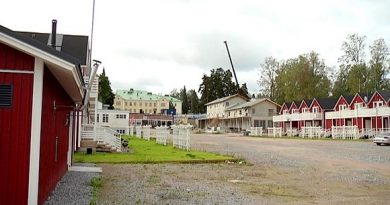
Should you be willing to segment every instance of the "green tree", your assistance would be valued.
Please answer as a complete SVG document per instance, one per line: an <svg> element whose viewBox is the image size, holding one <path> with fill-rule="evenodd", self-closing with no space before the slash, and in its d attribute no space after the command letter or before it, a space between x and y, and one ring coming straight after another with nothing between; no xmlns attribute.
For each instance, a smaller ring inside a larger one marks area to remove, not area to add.
<svg viewBox="0 0 390 205"><path fill-rule="evenodd" d="M257 82L260 88L260 95L270 98L271 100L275 100L276 94L275 92L276 88L275 80L276 76L276 73L279 68L279 63L276 59L271 56L270 57L266 57L261 65L259 73L260 74L260 78Z"/></svg>
<svg viewBox="0 0 390 205"><path fill-rule="evenodd" d="M180 99L182 102L182 113L184 114L188 114L189 106L189 104L187 94L186 88L184 85L183 89L180 90Z"/></svg>
<svg viewBox="0 0 390 205"><path fill-rule="evenodd" d="M331 83L328 77L328 68L325 64L323 60L319 58L319 54L312 52L310 53L301 55L296 58L289 59L280 63L279 67L276 71L275 81L274 100L279 103L282 103L286 101L292 101L294 100L299 101L305 99L310 99L314 97L328 97L331 87Z"/></svg>
<svg viewBox="0 0 390 205"><path fill-rule="evenodd" d="M201 95L200 102L201 112L206 112L206 108L204 105L207 103L217 99L235 94L238 92L236 84L232 81L232 74L230 70L226 70L226 71L221 68L217 68L219 69L212 69L209 77L205 73L202 78L202 82L199 87L198 91Z"/></svg>
<svg viewBox="0 0 390 205"><path fill-rule="evenodd" d="M99 87L98 98L101 103L109 105L109 108L107 109L114 109L113 105L114 101L115 95L112 91L110 82L108 76L106 76L105 71L104 67L102 72L98 77L99 83Z"/></svg>
<svg viewBox="0 0 390 205"><path fill-rule="evenodd" d="M371 58L369 62L368 79L368 91L372 92L378 90L382 90L389 89L389 79L385 77L389 74L389 51L388 47L385 42L384 39L380 38L382 39L375 40L371 46L369 47L370 49Z"/></svg>
<svg viewBox="0 0 390 205"><path fill-rule="evenodd" d="M340 66L339 73L332 92L334 96L353 94L362 91L366 91L367 79L367 67L365 63L365 42L366 36L360 36L357 34L352 34L347 36L347 40L342 43L341 49L344 53L339 59Z"/></svg>
<svg viewBox="0 0 390 205"><path fill-rule="evenodd" d="M244 83L244 85L243 83L238 91L238 95L239 94L243 96L246 96L247 98L251 98L250 97L246 83Z"/></svg>
<svg viewBox="0 0 390 205"><path fill-rule="evenodd" d="M199 99L197 94L195 90L192 89L188 91L187 95L189 99L189 113L191 113L195 114L200 113L199 106Z"/></svg>

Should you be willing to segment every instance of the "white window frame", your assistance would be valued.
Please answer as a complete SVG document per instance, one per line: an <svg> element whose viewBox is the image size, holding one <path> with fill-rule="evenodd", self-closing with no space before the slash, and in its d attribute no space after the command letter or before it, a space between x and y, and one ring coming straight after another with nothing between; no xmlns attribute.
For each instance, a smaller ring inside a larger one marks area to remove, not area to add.
<svg viewBox="0 0 390 205"><path fill-rule="evenodd" d="M339 107L340 112L342 110L346 110L347 107L346 104L340 104Z"/></svg>
<svg viewBox="0 0 390 205"><path fill-rule="evenodd" d="M102 114L102 122L104 123L108 123L109 121L109 114Z"/></svg>
<svg viewBox="0 0 390 205"><path fill-rule="evenodd" d="M313 107L312 110L313 113L319 113L319 107L315 106L317 107Z"/></svg>
<svg viewBox="0 0 390 205"><path fill-rule="evenodd" d="M355 105L354 103L355 109L359 109L364 107L363 104L364 103L358 102L356 102Z"/></svg>
<svg viewBox="0 0 390 205"><path fill-rule="evenodd" d="M375 101L373 102L373 106L374 108L378 107L382 107L384 103L382 102L384 101L379 100L381 101Z"/></svg>
<svg viewBox="0 0 390 205"><path fill-rule="evenodd" d="M307 107L306 107L302 109L302 113L307 113L309 111Z"/></svg>

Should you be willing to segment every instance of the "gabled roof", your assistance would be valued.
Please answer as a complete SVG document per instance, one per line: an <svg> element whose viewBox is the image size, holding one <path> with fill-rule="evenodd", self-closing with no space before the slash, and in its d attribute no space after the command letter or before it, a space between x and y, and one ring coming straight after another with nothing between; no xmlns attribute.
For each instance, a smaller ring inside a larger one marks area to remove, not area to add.
<svg viewBox="0 0 390 205"><path fill-rule="evenodd" d="M362 98L365 103L368 104L371 99L373 95L372 93L365 93L361 92L359 93L358 93Z"/></svg>
<svg viewBox="0 0 390 205"><path fill-rule="evenodd" d="M298 108L299 109L301 109L302 105L305 104L306 104L307 107L310 107L312 100L308 100L304 99L305 100L302 100Z"/></svg>
<svg viewBox="0 0 390 205"><path fill-rule="evenodd" d="M348 104L350 104L354 98L355 97L351 95L348 95L344 96L345 99Z"/></svg>
<svg viewBox="0 0 390 205"><path fill-rule="evenodd" d="M378 91L378 92L385 100L387 103L390 99L390 91Z"/></svg>
<svg viewBox="0 0 390 205"><path fill-rule="evenodd" d="M316 99L316 98L314 99L318 102L322 109L328 110L332 110L337 102L338 100L338 98L320 98ZM313 99L313 101L312 104L314 101Z"/></svg>
<svg viewBox="0 0 390 205"><path fill-rule="evenodd" d="M258 99L251 101L239 104L237 104L227 107L226 110L232 110L245 108L249 108L262 102L268 101L269 102L277 106L278 107L279 107L281 106L267 98L260 98L262 99Z"/></svg>
<svg viewBox="0 0 390 205"><path fill-rule="evenodd" d="M6 34L6 35L18 40L31 46L45 52L55 56L63 60L73 64L78 65L82 62L76 58L66 53L57 51L57 50L37 40L21 34L17 32L11 30L5 27L0 25L0 33L2 33Z"/></svg>
<svg viewBox="0 0 390 205"><path fill-rule="evenodd" d="M346 102L349 107L351 103L354 98L354 96L345 96L341 95L337 100L333 108L335 111L337 104L341 101L339 100L343 98Z"/></svg>
<svg viewBox="0 0 390 205"><path fill-rule="evenodd" d="M297 108L299 108L298 104L300 103L296 101L292 101L290 105L289 110L289 112L294 104Z"/></svg>
<svg viewBox="0 0 390 205"><path fill-rule="evenodd" d="M209 102L205 104L206 106L209 105L218 103L226 101L234 97L239 97L247 101L249 99L239 94L235 94L233 95L217 99L213 101Z"/></svg>
<svg viewBox="0 0 390 205"><path fill-rule="evenodd" d="M62 39L56 41L56 49L71 56L72 56L77 59L82 65L86 65L87 61L88 45L88 36L74 35L69 35L57 34L57 39ZM51 43L50 41L51 37L49 33L26 32L22 32L18 31L17 33L38 41L46 45L50 45Z"/></svg>
<svg viewBox="0 0 390 205"><path fill-rule="evenodd" d="M81 72L80 65L80 61L72 56L63 52L61 52L38 41L27 36L20 34L0 25L0 42L4 44L29 55L37 58L42 60L45 66L47 65L49 69L64 89L75 102L81 102L83 97L84 87L84 81Z"/></svg>

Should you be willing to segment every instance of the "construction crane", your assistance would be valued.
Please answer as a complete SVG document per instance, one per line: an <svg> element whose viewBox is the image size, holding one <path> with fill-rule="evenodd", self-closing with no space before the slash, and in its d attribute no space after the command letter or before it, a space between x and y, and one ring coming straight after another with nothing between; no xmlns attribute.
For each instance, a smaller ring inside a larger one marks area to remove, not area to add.
<svg viewBox="0 0 390 205"><path fill-rule="evenodd" d="M235 79L238 91L240 88L237 78L233 64L229 50L227 43L227 41L224 41L227 51L230 62L232 69Z"/></svg>

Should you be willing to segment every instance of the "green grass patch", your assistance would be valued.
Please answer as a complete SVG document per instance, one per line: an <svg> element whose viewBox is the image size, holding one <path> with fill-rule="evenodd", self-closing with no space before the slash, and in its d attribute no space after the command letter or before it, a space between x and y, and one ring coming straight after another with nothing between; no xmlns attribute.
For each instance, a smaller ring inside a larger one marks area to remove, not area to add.
<svg viewBox="0 0 390 205"><path fill-rule="evenodd" d="M227 160L232 161L236 160L232 157L213 153L198 151L187 151L174 148L170 145L165 146L157 144L153 141L148 141L141 139L133 137L123 137L129 141L129 146L130 152L122 153L111 153L95 152L92 154L88 155L84 152L77 152L74 156L75 162L84 163L169 163L196 163L219 162L223 162Z"/></svg>
<svg viewBox="0 0 390 205"><path fill-rule="evenodd" d="M90 182L90 186L92 187L92 198L89 204L92 205L96 205L97 203L98 198L97 200L97 198L99 189L103 186L102 178L103 177L100 176L92 178Z"/></svg>

